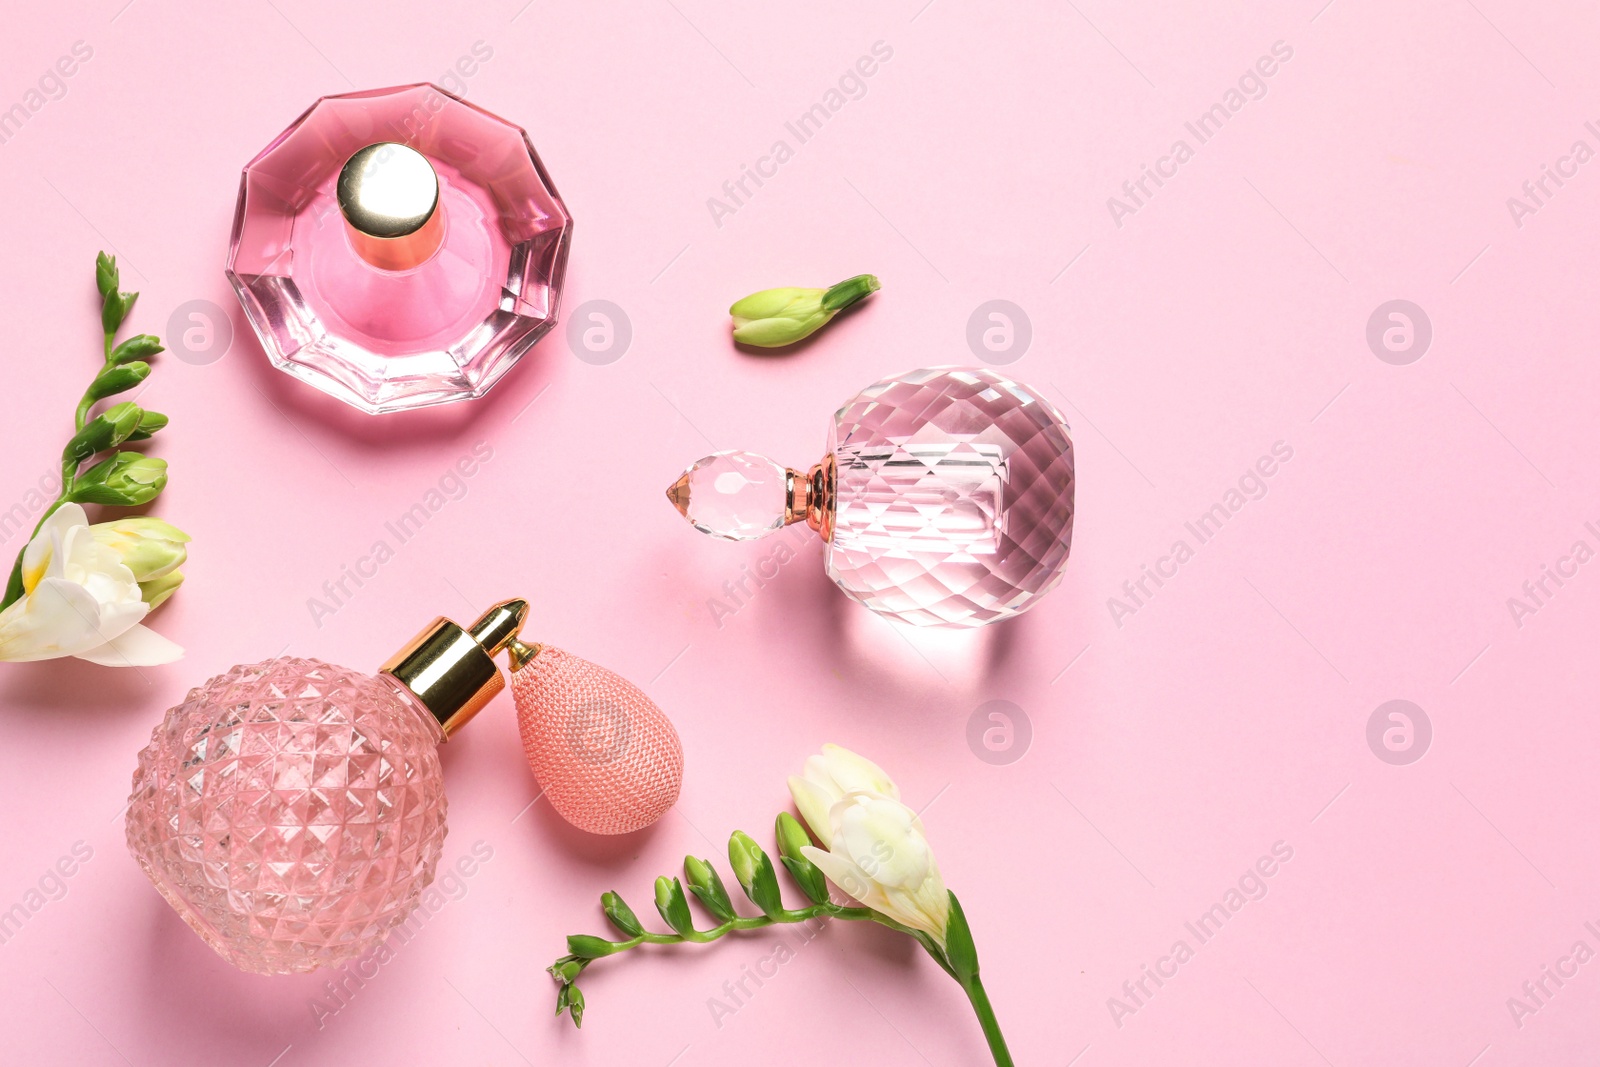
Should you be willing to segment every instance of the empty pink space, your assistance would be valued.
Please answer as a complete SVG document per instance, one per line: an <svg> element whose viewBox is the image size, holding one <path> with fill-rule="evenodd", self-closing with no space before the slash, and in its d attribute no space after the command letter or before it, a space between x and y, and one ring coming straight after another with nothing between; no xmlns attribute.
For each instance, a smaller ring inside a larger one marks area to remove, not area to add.
<svg viewBox="0 0 1600 1067"><path fill-rule="evenodd" d="M321 1065L360 1063L745 1064L831 1058L944 1067L989 1062L962 992L906 937L843 922L603 960L586 972L584 1028L555 1017L550 965L571 933L604 933L599 894L617 890L652 927L651 883L693 854L721 863L736 828L769 845L788 776L828 740L871 756L899 781L972 925L990 998L1019 1064L1562 1065L1590 1063L1600 1034L1600 859L1596 858L1600 589L1599 447L1600 80L1589 53L1600 18L1587 4L1478 1L975 5L955 0L785 8L691 0L352 5L95 0L18 9L0 40L0 316L4 324L0 547L9 563L49 497L76 400L99 355L91 263L104 248L140 296L128 326L167 342L139 402L172 417L158 442L172 477L154 510L193 535L184 586L150 621L187 652L172 665L118 671L73 660L0 666L0 971L7 1063ZM123 818L138 755L166 711L212 675L283 654L370 672L438 614L462 620L510 596L533 605L525 632L634 682L676 725L686 768L679 802L650 830L607 839L573 829L539 793L507 693L437 752L450 811L434 889L382 961L273 979L236 970L193 934L127 854ZM242 168L319 97L429 81L525 129L573 221L558 322L479 399L372 417L273 367L224 273ZM1060 583L1022 616L966 631L903 628L841 594L804 523L739 545L700 536L662 495L688 464L717 450L746 449L803 469L821 455L835 409L877 380L939 364L985 368L1034 386L1071 424L1077 486L1073 546ZM884 288L795 349L763 354L731 344L727 306L758 288L827 285L865 271Z"/></svg>

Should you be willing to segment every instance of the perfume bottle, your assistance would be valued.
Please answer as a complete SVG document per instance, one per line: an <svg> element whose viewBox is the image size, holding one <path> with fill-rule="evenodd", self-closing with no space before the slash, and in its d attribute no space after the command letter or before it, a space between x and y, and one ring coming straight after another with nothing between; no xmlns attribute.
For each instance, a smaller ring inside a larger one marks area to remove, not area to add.
<svg viewBox="0 0 1600 1067"><path fill-rule="evenodd" d="M667 491L668 499L698 530L719 538L748 541L803 520L824 539L826 572L846 594L881 615L917 625L974 627L1026 612L1059 583L1069 555L1075 507L1074 459L1068 425L1037 390L984 368L932 368L888 378L865 389L836 412L825 457L807 472L785 468L764 456L744 451L721 451L693 463Z"/></svg>
<svg viewBox="0 0 1600 1067"><path fill-rule="evenodd" d="M226 272L269 359L276 367L368 413L383 413L482 396L556 321L572 226L567 210L523 130L429 83L321 98L244 167Z"/></svg>
<svg viewBox="0 0 1600 1067"><path fill-rule="evenodd" d="M437 749L506 687L494 656L508 654L523 738L541 785L559 811L598 832L625 832L653 822L677 800L683 766L681 745L670 723L649 698L614 674L560 650L526 645L517 637L529 607L514 599L497 605L466 629L440 617L370 676L313 659L283 658L235 668L196 688L164 718L139 756L126 818L128 847L155 887L207 944L242 970L268 974L302 972L352 959L373 948L412 913L435 872L446 830L446 796Z"/></svg>

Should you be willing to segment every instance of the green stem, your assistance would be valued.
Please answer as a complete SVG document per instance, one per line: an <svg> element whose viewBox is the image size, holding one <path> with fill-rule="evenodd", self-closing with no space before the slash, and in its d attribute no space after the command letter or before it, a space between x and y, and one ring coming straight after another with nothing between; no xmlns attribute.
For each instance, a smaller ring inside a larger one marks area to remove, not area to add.
<svg viewBox="0 0 1600 1067"><path fill-rule="evenodd" d="M784 909L775 916L739 916L707 930L693 930L686 934L658 934L647 931L623 941L609 942L611 948L607 956L631 949L643 944L669 945L687 943L700 944L714 942L730 932L757 929L780 923L795 923L818 917L832 917L855 920L876 920L902 930L906 929L865 908L847 908L829 903L798 909Z"/></svg>
<svg viewBox="0 0 1600 1067"><path fill-rule="evenodd" d="M819 917L874 922L916 938L940 967L961 985L974 1009L997 1067L1014 1067L1007 1045L979 976L975 972L965 982L959 977L938 944L928 935L908 927L882 914L863 907L844 907L829 902L798 909L782 909L773 915L739 916L706 930L692 930L683 934L663 934L644 931L626 940L606 943L608 947L602 955L582 957L582 965L647 944L664 945L713 942L732 932L763 928L779 923L796 923Z"/></svg>
<svg viewBox="0 0 1600 1067"><path fill-rule="evenodd" d="M74 488L79 463L65 460L62 467L62 485L58 497L43 513L28 540L35 538L46 521L68 500ZM23 597L25 591L22 575L23 552L27 544L19 551L7 581L4 598L0 602L1 611ZM75 412L75 432L82 431L88 420L88 416L96 401L92 396L93 381L80 399ZM112 366L111 358L114 347L114 333L106 332L104 336L102 365L94 380Z"/></svg>
<svg viewBox="0 0 1600 1067"><path fill-rule="evenodd" d="M75 413L75 422L76 430L82 430L88 421L88 415L96 402L92 395L93 380L81 398ZM97 381L101 375L112 366L112 353L114 349L114 333L105 333L104 338L104 345L103 364L95 379Z"/></svg>
<svg viewBox="0 0 1600 1067"><path fill-rule="evenodd" d="M827 289L821 300L821 306L826 310L836 313L858 302L882 287L876 276L869 274L853 276Z"/></svg>
<svg viewBox="0 0 1600 1067"><path fill-rule="evenodd" d="M1013 1067L1013 1062L1005 1041L984 988L978 975L974 974L963 986L977 1015L997 1067Z"/></svg>

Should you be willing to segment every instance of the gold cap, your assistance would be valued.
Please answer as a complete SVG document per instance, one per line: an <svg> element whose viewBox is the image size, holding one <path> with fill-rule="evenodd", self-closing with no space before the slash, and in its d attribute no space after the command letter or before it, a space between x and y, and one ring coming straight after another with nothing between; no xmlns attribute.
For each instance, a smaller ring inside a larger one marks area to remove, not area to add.
<svg viewBox="0 0 1600 1067"><path fill-rule="evenodd" d="M511 647L514 652L525 647L515 639L530 610L526 601L515 598L492 606L467 630L443 617L436 619L380 668L407 689L435 718L447 739L505 687L505 680L492 656Z"/></svg>
<svg viewBox="0 0 1600 1067"><path fill-rule="evenodd" d="M439 177L425 156L408 146L393 142L380 142L361 148L346 161L337 180L337 198L353 248L371 265L388 270L408 270L431 258L443 242L444 227L439 205Z"/></svg>

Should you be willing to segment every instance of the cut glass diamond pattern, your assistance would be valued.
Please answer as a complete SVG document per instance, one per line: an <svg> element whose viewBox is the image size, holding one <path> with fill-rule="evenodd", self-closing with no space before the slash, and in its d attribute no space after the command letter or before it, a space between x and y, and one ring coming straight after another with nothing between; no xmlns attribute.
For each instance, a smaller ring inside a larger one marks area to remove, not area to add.
<svg viewBox="0 0 1600 1067"><path fill-rule="evenodd" d="M703 458L690 467L669 492L669 497L689 521L702 532L728 540L749 540L764 536L784 526L787 493L785 469L766 457L750 452L733 450L717 452Z"/></svg>
<svg viewBox="0 0 1600 1067"><path fill-rule="evenodd" d="M827 572L844 591L874 611L920 625L974 626L1017 615L1059 582L1069 554L1074 511L1074 459L1066 423L1055 409L1026 386L988 370L946 368L919 371L872 385L838 411L829 445L838 468L834 528L826 554Z"/></svg>
<svg viewBox="0 0 1600 1067"><path fill-rule="evenodd" d="M139 757L126 822L128 847L162 895L211 947L241 969L267 974L307 971L355 957L373 946L409 915L433 877L445 833L445 796L436 746L442 738L436 725L391 684L316 660L286 658L234 669L191 691L183 703L170 710Z"/></svg>

